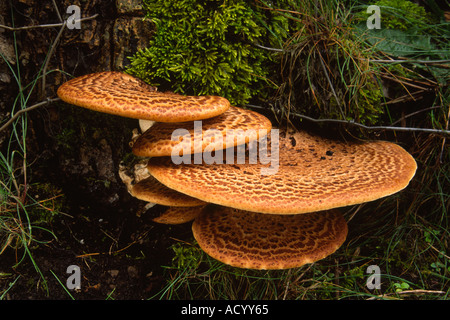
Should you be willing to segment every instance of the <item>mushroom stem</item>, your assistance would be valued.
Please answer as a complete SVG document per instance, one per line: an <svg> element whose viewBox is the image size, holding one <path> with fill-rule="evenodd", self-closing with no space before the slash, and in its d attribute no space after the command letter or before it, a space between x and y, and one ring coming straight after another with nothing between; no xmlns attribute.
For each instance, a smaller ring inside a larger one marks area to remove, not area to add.
<svg viewBox="0 0 450 320"><path fill-rule="evenodd" d="M139 119L139 126L142 133L146 132L147 130L155 124L155 121L142 119Z"/></svg>

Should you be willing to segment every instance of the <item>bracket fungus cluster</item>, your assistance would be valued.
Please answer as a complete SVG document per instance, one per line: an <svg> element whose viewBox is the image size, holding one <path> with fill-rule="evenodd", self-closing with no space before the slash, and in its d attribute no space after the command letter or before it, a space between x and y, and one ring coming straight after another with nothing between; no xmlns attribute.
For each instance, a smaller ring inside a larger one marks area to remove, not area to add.
<svg viewBox="0 0 450 320"><path fill-rule="evenodd" d="M137 79L119 72L103 72L76 78L65 83L58 89L58 95L66 102L98 111L156 122L135 139L132 150L135 155L144 159L146 164L144 177L125 181L131 194L141 200L170 207L155 222L173 224L192 222L193 235L202 249L212 257L232 266L257 269L280 269L293 268L322 259L336 251L346 241L347 225L343 216L336 208L372 201L395 193L405 188L416 172L417 165L412 156L398 145L384 141L346 142L323 138L302 131L273 128L270 120L258 113L230 105L226 99L214 96L194 97L160 92ZM251 145L265 151L252 158ZM274 170L274 162L267 162L267 155L276 156ZM206 153L221 157L197 157Z"/></svg>

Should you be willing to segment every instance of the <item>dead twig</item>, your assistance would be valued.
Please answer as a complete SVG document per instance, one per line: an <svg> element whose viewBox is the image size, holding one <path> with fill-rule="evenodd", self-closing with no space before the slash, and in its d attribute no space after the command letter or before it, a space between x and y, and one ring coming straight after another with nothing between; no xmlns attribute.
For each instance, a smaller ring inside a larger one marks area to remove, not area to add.
<svg viewBox="0 0 450 320"><path fill-rule="evenodd" d="M313 118L300 114L291 112L290 115L307 120L313 122L318 123L325 122L345 124L347 125L359 127L367 130L374 131L380 131L384 130L391 131L416 132L424 132L442 135L450 135L450 130L439 129L423 128L404 127L384 126L369 126L350 120L352 121L333 119L317 119ZM261 106L253 105L248 104L247 106L252 108L256 108L263 109ZM282 111L274 110L274 111L279 113Z"/></svg>
<svg viewBox="0 0 450 320"><path fill-rule="evenodd" d="M47 70L49 62L58 43L62 35L68 21L64 21L57 36L51 46L45 61L42 71L42 84L40 98L42 98L45 96L46 78Z"/></svg>
<svg viewBox="0 0 450 320"><path fill-rule="evenodd" d="M395 63L399 64L406 63L410 63L429 64L445 64L450 63L450 60L418 60L410 59L390 60L376 59L372 59L368 61L370 62L379 63L391 63L395 64ZM447 68L449 66L443 66Z"/></svg>
<svg viewBox="0 0 450 320"><path fill-rule="evenodd" d="M16 113L0 128L0 132L6 128L11 124L22 114L37 108L41 106L47 105L49 104L60 100L60 98L51 98L53 99L48 99L44 101L38 103L26 108L22 109Z"/></svg>
<svg viewBox="0 0 450 320"><path fill-rule="evenodd" d="M441 108L443 106L433 106L435 107L431 107L420 110L406 115L402 117L403 118L391 123L391 126L400 122L404 119L405 119L418 114L423 112Z"/></svg>
<svg viewBox="0 0 450 320"><path fill-rule="evenodd" d="M306 119L306 120L318 123L319 122L331 122L345 124L359 127L364 129L373 131L376 130L398 131L407 132L424 132L438 134L446 135L450 135L450 130L423 128L404 127L384 126L369 126L358 123L353 121L349 121L333 119L316 119L306 116L294 113L291 114L300 118Z"/></svg>
<svg viewBox="0 0 450 320"><path fill-rule="evenodd" d="M46 28L59 27L63 26L66 21L64 21L64 22L52 24L46 24L29 26L17 27L12 27L0 24L0 29L5 29L11 31L17 31L34 29L39 28ZM99 15L97 14L92 15L92 16L74 20L74 22L81 22L94 19Z"/></svg>
<svg viewBox="0 0 450 320"><path fill-rule="evenodd" d="M412 295L431 294L446 294L446 292L445 291L429 290L418 289L416 290L406 290L393 293L389 293L381 295L379 295L375 297L371 297L367 300L374 300L378 298L386 298L395 295Z"/></svg>

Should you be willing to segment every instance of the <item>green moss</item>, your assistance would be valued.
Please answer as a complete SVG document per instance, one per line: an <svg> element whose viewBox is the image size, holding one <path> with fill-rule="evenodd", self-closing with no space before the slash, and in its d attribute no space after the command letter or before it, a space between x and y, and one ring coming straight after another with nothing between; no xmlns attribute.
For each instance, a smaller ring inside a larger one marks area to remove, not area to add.
<svg viewBox="0 0 450 320"><path fill-rule="evenodd" d="M174 252L174 256L172 260L172 267L181 270L188 270L192 269L195 270L199 265L202 259L203 251L199 248L195 246L187 246L182 243L178 242L171 246L171 248Z"/></svg>
<svg viewBox="0 0 450 320"><path fill-rule="evenodd" d="M52 222L53 218L61 212L66 206L65 197L61 190L57 187L49 183L37 183L31 185L29 193L33 200L26 208L29 216L31 220L34 224L47 224Z"/></svg>
<svg viewBox="0 0 450 320"><path fill-rule="evenodd" d="M357 101L356 112L358 116L360 123L365 124L369 124L376 123L380 115L382 115L384 111L382 104L383 98L383 93L381 89L375 82L371 81L367 81L364 87L361 88L358 93L359 96Z"/></svg>
<svg viewBox="0 0 450 320"><path fill-rule="evenodd" d="M381 23L381 28L402 30L405 31L412 28L429 23L434 18L428 13L427 13L423 7L413 2L406 0L381 0L371 4L380 7ZM365 11L359 14L362 20L366 20L372 14Z"/></svg>
<svg viewBox="0 0 450 320"><path fill-rule="evenodd" d="M242 0L222 1L178 1L144 0L144 6L147 12L147 17L155 23L155 33L147 48L136 53L131 59L131 67L126 71L153 85L177 92L199 95L215 94L228 98L232 104L240 105L246 103L253 97L257 95L263 96L267 94L266 88L270 86L267 80L273 59L270 51L259 48L255 44L280 47L288 32L288 23L287 19L271 11L261 9ZM274 4L285 4L290 1L275 1Z"/></svg>

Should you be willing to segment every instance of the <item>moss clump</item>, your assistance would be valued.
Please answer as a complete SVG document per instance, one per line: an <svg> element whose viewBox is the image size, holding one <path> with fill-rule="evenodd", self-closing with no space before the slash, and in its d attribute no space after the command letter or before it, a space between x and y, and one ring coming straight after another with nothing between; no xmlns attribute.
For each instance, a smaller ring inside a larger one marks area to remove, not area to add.
<svg viewBox="0 0 450 320"><path fill-rule="evenodd" d="M383 99L383 93L380 89L378 85L375 81L367 81L363 87L358 91L359 98L356 102L356 111L358 120L363 124L370 124L377 123L379 117L383 114L384 110L382 105Z"/></svg>
<svg viewBox="0 0 450 320"><path fill-rule="evenodd" d="M171 248L174 252L174 256L172 260L172 268L175 268L179 270L184 270L184 269L188 270L193 269L193 270L197 269L202 260L203 251L195 246L186 246L179 242L171 246Z"/></svg>
<svg viewBox="0 0 450 320"><path fill-rule="evenodd" d="M429 23L432 17L429 13L427 13L423 7L413 2L406 0L381 0L372 4L379 7L380 7L381 23L381 28L391 29L395 29L404 31L415 28L419 25L423 25ZM360 14L362 20L366 21L370 14L365 11Z"/></svg>
<svg viewBox="0 0 450 320"><path fill-rule="evenodd" d="M131 65L127 71L153 85L185 94L205 95L210 94L219 95L229 99L232 104L239 105L245 104L254 96L266 96L269 83L267 79L271 65L272 52L261 48L256 45L279 47L288 32L288 19L270 10L265 10L241 0L223 1L212 1L144 0L144 6L147 13L146 17L154 22L155 32L147 48L138 52L131 59ZM286 4L290 1L274 1L273 6Z"/></svg>

